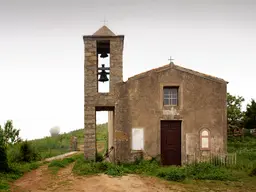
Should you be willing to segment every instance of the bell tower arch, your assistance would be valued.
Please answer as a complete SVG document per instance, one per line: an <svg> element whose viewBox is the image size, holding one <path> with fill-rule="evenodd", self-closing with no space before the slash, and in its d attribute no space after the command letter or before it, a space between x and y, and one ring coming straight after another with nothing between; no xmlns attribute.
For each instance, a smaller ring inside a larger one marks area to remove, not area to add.
<svg viewBox="0 0 256 192"><path fill-rule="evenodd" d="M114 112L115 102L114 88L117 83L123 82L123 49L124 35L115 35L109 28L104 25L92 35L83 36L84 44L84 121L85 137L84 154L86 159L95 160L96 156L96 111L102 111L102 110ZM103 82L109 81L109 93L100 93L98 87L98 81ZM99 58L109 58L109 66L105 66L105 63L100 63Z"/></svg>

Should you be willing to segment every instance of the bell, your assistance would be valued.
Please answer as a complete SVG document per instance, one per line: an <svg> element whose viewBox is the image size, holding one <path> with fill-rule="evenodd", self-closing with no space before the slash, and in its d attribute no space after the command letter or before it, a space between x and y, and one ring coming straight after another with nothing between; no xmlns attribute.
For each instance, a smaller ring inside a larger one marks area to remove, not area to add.
<svg viewBox="0 0 256 192"><path fill-rule="evenodd" d="M108 54L106 52L102 52L104 53L101 53L100 58L104 58L108 57Z"/></svg>
<svg viewBox="0 0 256 192"><path fill-rule="evenodd" d="M100 76L99 81L104 83L104 82L109 80L107 76L107 74L105 70L102 70L101 74L100 72Z"/></svg>

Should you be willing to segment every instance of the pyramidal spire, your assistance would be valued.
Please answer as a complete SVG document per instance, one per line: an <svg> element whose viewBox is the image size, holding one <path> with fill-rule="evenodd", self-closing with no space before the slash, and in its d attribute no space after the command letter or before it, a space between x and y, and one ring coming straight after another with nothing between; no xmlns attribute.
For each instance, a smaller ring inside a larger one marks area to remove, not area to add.
<svg viewBox="0 0 256 192"><path fill-rule="evenodd" d="M117 36L106 26L104 25L94 33L93 36Z"/></svg>

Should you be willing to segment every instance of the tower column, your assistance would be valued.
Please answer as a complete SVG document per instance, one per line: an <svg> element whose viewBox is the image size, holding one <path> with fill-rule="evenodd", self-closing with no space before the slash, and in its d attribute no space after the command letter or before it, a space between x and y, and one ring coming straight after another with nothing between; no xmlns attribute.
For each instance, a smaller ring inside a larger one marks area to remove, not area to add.
<svg viewBox="0 0 256 192"><path fill-rule="evenodd" d="M120 37L110 41L110 49L111 53L110 62L110 69L111 67L110 74L111 81L110 84L110 92L113 93L114 93L114 88L115 84L123 81L123 43L123 37Z"/></svg>
<svg viewBox="0 0 256 192"><path fill-rule="evenodd" d="M84 120L85 118L85 124L84 122L85 130L85 144L84 151L85 159L90 160L95 160L96 158L96 114L95 107L85 107L84 116L85 114Z"/></svg>
<svg viewBox="0 0 256 192"><path fill-rule="evenodd" d="M85 159L91 160L95 160L96 158L96 114L95 107L93 101L93 96L96 94L97 90L97 64L96 66L97 57L96 42L95 40L87 39L85 43L85 56L84 75L85 73L84 80L84 94L85 98L84 106L85 104L84 111L84 120L85 136L84 151Z"/></svg>

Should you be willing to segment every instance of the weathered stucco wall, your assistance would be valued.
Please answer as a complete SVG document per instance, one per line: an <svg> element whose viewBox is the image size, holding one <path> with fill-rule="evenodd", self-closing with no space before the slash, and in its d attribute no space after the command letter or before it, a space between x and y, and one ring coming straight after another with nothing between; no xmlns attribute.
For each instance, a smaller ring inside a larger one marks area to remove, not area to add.
<svg viewBox="0 0 256 192"><path fill-rule="evenodd" d="M200 137L199 133L202 128L206 128L210 131L211 139L211 153L218 153L225 152L226 148L226 133L227 129L226 104L226 82L222 81L215 81L205 78L180 70L175 69L175 64L173 67L165 69L162 71L152 71L142 75L136 76L130 79L125 83L118 84L116 90L118 101L116 107L116 131L121 135L116 135L116 157L117 161L124 161L132 159L137 154L131 153L131 128L144 128L144 143L145 153L150 156L155 156L159 155L161 150L160 141L160 120L170 120L177 119L182 120L182 163L187 162L187 155L203 155L210 152L200 151ZM177 107L169 107L163 106L163 86L179 86L179 103Z"/></svg>

